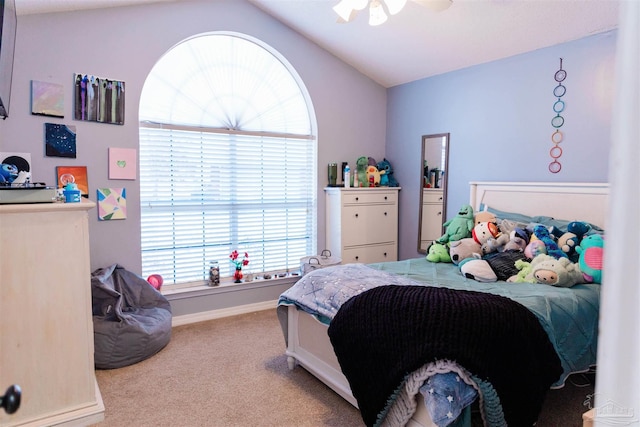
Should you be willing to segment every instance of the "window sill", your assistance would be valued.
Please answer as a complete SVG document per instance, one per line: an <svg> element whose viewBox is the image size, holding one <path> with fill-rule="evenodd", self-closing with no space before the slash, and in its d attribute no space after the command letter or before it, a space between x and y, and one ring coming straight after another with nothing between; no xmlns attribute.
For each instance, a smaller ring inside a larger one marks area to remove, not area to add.
<svg viewBox="0 0 640 427"><path fill-rule="evenodd" d="M161 289L161 293L169 300L175 300L185 298L190 298L205 295L220 294L230 292L234 292L288 284L293 285L296 281L300 279L301 275L288 275L284 277L276 277L269 279L255 279L250 282L235 283L232 280L224 281L218 286L209 286L203 283L199 284L194 283L182 286L173 286Z"/></svg>

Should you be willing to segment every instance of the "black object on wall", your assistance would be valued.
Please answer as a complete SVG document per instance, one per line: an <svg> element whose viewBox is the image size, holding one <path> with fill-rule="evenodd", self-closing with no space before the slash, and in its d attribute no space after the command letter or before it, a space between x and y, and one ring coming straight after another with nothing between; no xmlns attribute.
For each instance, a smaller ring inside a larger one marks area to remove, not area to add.
<svg viewBox="0 0 640 427"><path fill-rule="evenodd" d="M17 23L17 18L15 6L15 0L0 0L0 118L4 119L8 117L13 69L15 43Z"/></svg>

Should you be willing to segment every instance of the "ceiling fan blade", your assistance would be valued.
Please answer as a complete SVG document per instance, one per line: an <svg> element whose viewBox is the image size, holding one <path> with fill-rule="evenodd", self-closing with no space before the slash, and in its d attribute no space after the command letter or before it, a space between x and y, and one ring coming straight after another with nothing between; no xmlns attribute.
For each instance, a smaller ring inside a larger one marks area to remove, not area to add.
<svg viewBox="0 0 640 427"><path fill-rule="evenodd" d="M452 0L412 0L416 3L422 6L424 6L430 9L437 12L445 10L450 7L453 2Z"/></svg>

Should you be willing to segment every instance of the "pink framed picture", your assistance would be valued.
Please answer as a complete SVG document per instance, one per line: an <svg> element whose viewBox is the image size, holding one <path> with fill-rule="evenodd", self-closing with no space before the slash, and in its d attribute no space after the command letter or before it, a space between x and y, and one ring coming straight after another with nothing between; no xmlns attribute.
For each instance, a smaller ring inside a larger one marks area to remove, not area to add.
<svg viewBox="0 0 640 427"><path fill-rule="evenodd" d="M108 154L108 172L109 170L108 178L114 180L120 179L123 180L135 180L137 173L137 153L136 149L120 148L116 148L110 147Z"/></svg>

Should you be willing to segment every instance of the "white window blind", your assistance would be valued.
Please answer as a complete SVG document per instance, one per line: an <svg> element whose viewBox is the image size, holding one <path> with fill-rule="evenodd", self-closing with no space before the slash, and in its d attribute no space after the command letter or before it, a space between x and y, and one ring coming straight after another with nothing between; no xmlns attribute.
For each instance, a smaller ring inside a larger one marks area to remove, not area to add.
<svg viewBox="0 0 640 427"><path fill-rule="evenodd" d="M233 275L233 265L228 261L232 250L249 253L250 264L243 269L254 272L298 270L301 257L315 253L316 245L315 137L311 133L310 112L299 84L281 60L252 41L226 34L192 38L166 54L149 75L141 97L140 152L141 231L143 276L155 273L163 275L166 285L206 280L210 261L218 260L223 277ZM170 103L166 100L197 99L197 114L185 114L185 102ZM202 39L210 40L215 46L230 44L232 48L215 50ZM165 61L178 61L175 71ZM170 54L178 47L185 52L175 55ZM278 93L276 101L264 92ZM234 90L226 85L232 80L238 89ZM209 83L194 86L194 79ZM258 51L256 62L248 60ZM232 78L228 74L242 70Z"/></svg>

